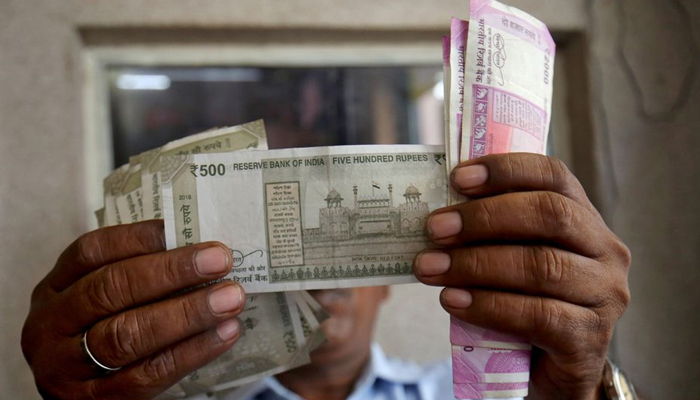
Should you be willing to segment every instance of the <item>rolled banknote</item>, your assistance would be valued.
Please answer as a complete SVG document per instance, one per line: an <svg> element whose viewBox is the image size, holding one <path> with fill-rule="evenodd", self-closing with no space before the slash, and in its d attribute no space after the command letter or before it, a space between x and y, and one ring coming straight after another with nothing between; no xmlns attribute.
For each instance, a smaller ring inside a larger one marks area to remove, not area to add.
<svg viewBox="0 0 700 400"><path fill-rule="evenodd" d="M162 174L166 240L169 249L203 241L217 240L229 245L233 254L234 268L228 278L239 282L248 293L381 285L414 282L412 264L414 256L430 244L424 234L424 224L431 211L446 204L445 157L441 146L406 145L402 146L352 146L205 154L171 157L165 160Z"/></svg>
<svg viewBox="0 0 700 400"><path fill-rule="evenodd" d="M452 345L452 363L460 367L453 376L453 383L528 383L530 366L530 350L519 350Z"/></svg>
<svg viewBox="0 0 700 400"><path fill-rule="evenodd" d="M526 13L493 0L472 0L470 4L470 18L465 56L465 76L461 130L458 140L451 139L447 146L453 146L459 141L459 161L465 161L489 154L512 152L545 153L550 117L555 47L552 37L544 24ZM522 340L474 326L452 318L450 333L452 345L481 350L469 353L463 352L453 359L454 392L457 398L479 399L484 398L522 396L527 395L527 380L518 384L524 387L500 389L483 382L487 374L483 360L483 352L500 348L520 352L517 358L502 358L501 370L519 370L526 365L521 361L529 357L528 345ZM455 112L450 109L451 127L458 119Z"/></svg>

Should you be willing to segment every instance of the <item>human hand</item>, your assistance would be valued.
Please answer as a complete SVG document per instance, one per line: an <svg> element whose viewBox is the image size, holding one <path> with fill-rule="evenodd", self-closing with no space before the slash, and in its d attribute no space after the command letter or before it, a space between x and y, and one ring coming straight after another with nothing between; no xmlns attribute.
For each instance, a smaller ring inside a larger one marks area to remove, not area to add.
<svg viewBox="0 0 700 400"><path fill-rule="evenodd" d="M472 201L434 211L427 221L427 234L439 249L424 251L415 258L414 271L419 280L429 285L446 286L439 297L442 305L452 316L479 326L524 337L534 345L531 375L530 398L547 399L594 399L600 397L604 363L615 325L630 300L627 277L631 260L628 248L612 233L586 196L579 182L559 160L543 156L523 153L491 155L463 163L452 173L452 186Z"/></svg>
<svg viewBox="0 0 700 400"><path fill-rule="evenodd" d="M165 252L162 221L148 221L141 223L105 228L85 234L69 246L58 259L54 268L37 286L32 294L31 307L22 334L22 350L33 372L39 392L46 399L151 399L232 347L240 335L240 324L235 318L243 308L245 298L242 288L234 283L219 283L182 294L183 290L226 276L232 266L229 249L219 243L202 243ZM108 367L122 369L109 373L98 371L82 350L81 341L85 332L89 350L98 361Z"/></svg>

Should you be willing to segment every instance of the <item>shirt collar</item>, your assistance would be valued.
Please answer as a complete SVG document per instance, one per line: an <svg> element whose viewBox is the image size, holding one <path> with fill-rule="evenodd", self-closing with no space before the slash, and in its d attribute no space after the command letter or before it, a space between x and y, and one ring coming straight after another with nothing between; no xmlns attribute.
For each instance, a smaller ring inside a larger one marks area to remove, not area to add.
<svg viewBox="0 0 700 400"><path fill-rule="evenodd" d="M369 369L375 377L391 382L406 384L416 384L424 377L425 369L417 364L393 358L387 357L381 348L378 343L373 343L371 350L371 359Z"/></svg>
<svg viewBox="0 0 700 400"><path fill-rule="evenodd" d="M425 377L425 369L414 363L387 357L378 343L373 343L371 346L370 361L358 380L350 398L350 400L370 389L378 379L394 383L409 384L416 384ZM237 390L234 396L230 397L231 400L252 398L265 391L270 390L274 392L282 398L287 399L302 400L299 396L292 392L281 384L273 376L268 378L246 385Z"/></svg>

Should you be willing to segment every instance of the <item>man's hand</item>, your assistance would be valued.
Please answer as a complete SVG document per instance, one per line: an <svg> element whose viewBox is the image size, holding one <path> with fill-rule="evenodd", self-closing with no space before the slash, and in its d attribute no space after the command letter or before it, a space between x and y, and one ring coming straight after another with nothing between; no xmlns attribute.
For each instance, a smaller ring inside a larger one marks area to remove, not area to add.
<svg viewBox="0 0 700 400"><path fill-rule="evenodd" d="M151 399L193 371L230 349L240 335L240 327L236 317L244 305L245 297L241 287L233 283L219 283L182 294L183 290L224 276L231 270L231 257L228 249L220 243L204 243L165 252L162 221L150 221L102 229L84 235L68 247L59 258L53 270L38 284L32 295L31 308L22 333L22 346L24 354L33 371L39 391L45 399ZM81 349L81 340L85 331L89 348L95 358L105 366L123 369L106 374L97 370Z"/></svg>
<svg viewBox="0 0 700 400"><path fill-rule="evenodd" d="M417 256L414 267L417 278L426 284L446 287L441 294L441 304L453 316L476 325L526 338L535 346L531 374L531 398L552 399L595 399L600 393L604 362L615 325L630 300L627 278L630 262L630 251L609 229L587 198L580 184L561 162L555 159L532 154L501 154L484 157L461 164L452 174L452 186L472 201L435 211L427 222L428 236L441 249L425 251Z"/></svg>

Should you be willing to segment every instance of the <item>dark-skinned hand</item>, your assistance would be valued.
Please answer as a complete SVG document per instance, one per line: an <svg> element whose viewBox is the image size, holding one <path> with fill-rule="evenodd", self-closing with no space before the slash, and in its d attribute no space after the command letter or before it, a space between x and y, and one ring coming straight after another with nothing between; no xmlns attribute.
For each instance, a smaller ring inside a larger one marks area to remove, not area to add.
<svg viewBox="0 0 700 400"><path fill-rule="evenodd" d="M183 289L203 284L226 275L232 267L229 250L221 243L204 243L165 252L162 221L148 221L142 223L106 228L83 235L63 252L52 271L38 284L32 295L30 312L24 326L22 337L23 352L33 372L40 394L46 399L74 400L85 399L151 399L232 347L240 335L240 323L235 319L244 306L245 296L240 286L234 283L220 283L184 293ZM110 374L96 370L82 350L80 341L87 331L87 343L95 358L109 368L123 368Z"/></svg>
<svg viewBox="0 0 700 400"><path fill-rule="evenodd" d="M440 296L441 305L453 316L469 323L525 338L534 345L529 399L595 399L600 396L605 358L615 325L630 300L627 277L631 259L629 250L608 227L588 199L580 183L559 160L539 155L519 153L487 156L461 164L454 170L451 178L453 188L472 200L433 212L427 221L427 233L438 249L424 251L415 258L414 271L418 279L427 285L446 286Z"/></svg>

